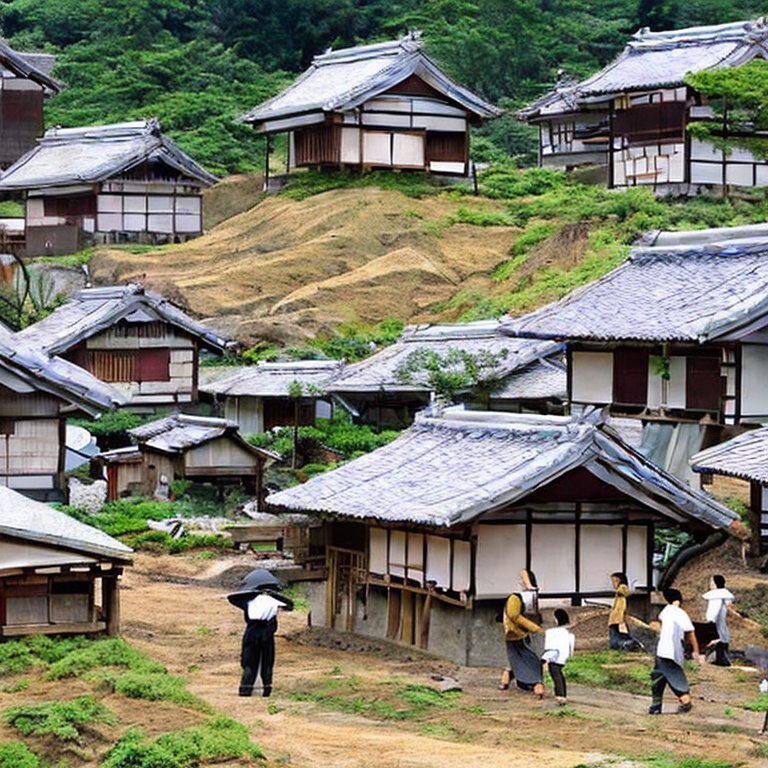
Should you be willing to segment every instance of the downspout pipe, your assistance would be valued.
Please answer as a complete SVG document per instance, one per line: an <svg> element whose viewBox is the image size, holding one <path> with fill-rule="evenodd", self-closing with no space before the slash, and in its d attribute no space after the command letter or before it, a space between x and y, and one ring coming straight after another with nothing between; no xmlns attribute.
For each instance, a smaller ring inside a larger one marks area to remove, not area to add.
<svg viewBox="0 0 768 768"><path fill-rule="evenodd" d="M709 551L714 549L724 543L731 536L727 531L721 530L708 537L702 542L692 541L681 547L667 566L661 576L656 590L661 591L670 586L682 567L687 563L696 557Z"/></svg>

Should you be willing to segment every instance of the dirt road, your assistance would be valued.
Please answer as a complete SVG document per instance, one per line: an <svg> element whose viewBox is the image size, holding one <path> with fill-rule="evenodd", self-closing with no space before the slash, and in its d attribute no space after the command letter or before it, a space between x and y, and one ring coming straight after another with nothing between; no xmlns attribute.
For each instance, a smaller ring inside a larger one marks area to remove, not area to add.
<svg viewBox="0 0 768 768"><path fill-rule="evenodd" d="M499 768L598 766L616 765L615 757L632 758L657 752L719 760L731 765L757 765L756 750L768 744L768 738L757 735L764 716L737 706L755 698L759 680L754 671L706 667L698 674L693 714L648 717L646 697L572 684L567 710L558 710L550 696L540 703L527 694L496 691L497 669L461 668L402 647L357 640L306 627L306 615L299 612L282 616L278 634L275 688L271 699L237 697L242 616L224 599L248 564L242 560L212 561L140 555L126 576L122 599L124 637L189 682L189 689L220 711L246 724L268 757L268 764L297 768L415 768L437 766L445 768L482 764ZM464 692L449 706L400 720L375 716L376 708L409 686L431 685L435 673L459 679ZM166 723L156 717L148 732L180 727L178 723ZM330 699L347 702L345 713L327 705ZM333 699L341 691L351 695Z"/></svg>

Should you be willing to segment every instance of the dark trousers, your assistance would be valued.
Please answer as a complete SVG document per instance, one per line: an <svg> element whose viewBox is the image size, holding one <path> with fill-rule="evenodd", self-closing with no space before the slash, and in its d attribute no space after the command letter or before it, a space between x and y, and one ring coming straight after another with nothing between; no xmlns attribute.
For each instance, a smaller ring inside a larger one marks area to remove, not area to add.
<svg viewBox="0 0 768 768"><path fill-rule="evenodd" d="M242 675L239 690L239 696L252 696L256 676L260 675L263 688L263 697L271 694L275 649L274 637L277 626L277 619L272 619L267 621L249 621L242 639L241 657Z"/></svg>
<svg viewBox="0 0 768 768"><path fill-rule="evenodd" d="M670 659L656 657L654 667L651 673L651 680L652 702L655 705L661 705L664 691L666 686L669 685L673 692L679 697L689 692L689 686L683 668Z"/></svg>
<svg viewBox="0 0 768 768"><path fill-rule="evenodd" d="M552 678L554 686L555 696L557 697L566 698L566 681L563 672L564 665L550 662L548 665L549 673Z"/></svg>

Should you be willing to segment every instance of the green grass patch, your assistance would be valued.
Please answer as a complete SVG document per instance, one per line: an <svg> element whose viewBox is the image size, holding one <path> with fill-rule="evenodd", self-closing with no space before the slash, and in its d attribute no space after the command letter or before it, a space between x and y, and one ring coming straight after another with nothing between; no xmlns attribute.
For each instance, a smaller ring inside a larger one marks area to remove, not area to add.
<svg viewBox="0 0 768 768"><path fill-rule="evenodd" d="M51 664L43 676L45 680L55 680L70 677L79 677L94 669L115 667L122 668L148 675L165 672L163 667L132 647L121 638L108 638L96 640L81 638L79 643Z"/></svg>
<svg viewBox="0 0 768 768"><path fill-rule="evenodd" d="M417 172L405 172L377 171L363 174L352 172L334 172L314 170L292 174L280 195L295 200L300 200L335 189L350 189L373 188L396 191L414 199L437 194L442 188L439 180L428 174Z"/></svg>
<svg viewBox="0 0 768 768"><path fill-rule="evenodd" d="M567 681L595 687L624 690L636 694L650 694L650 676L651 666L644 658L640 660L619 651L603 651L595 653L575 655L569 659L565 672Z"/></svg>
<svg viewBox="0 0 768 768"><path fill-rule="evenodd" d="M234 760L247 760L249 765L263 760L264 754L260 747L252 743L245 726L228 718L219 716L202 725L165 734L153 740L148 740L140 729L131 729L110 752L102 764L103 768L191 768Z"/></svg>
<svg viewBox="0 0 768 768"><path fill-rule="evenodd" d="M514 227L518 226L517 219L513 217L508 213L501 211L496 211L469 209L461 207L450 219L450 224L466 224L483 227L492 227L497 226Z"/></svg>
<svg viewBox="0 0 768 768"><path fill-rule="evenodd" d="M26 745L21 742L14 741L0 743L0 768L40 768L40 760Z"/></svg>
<svg viewBox="0 0 768 768"><path fill-rule="evenodd" d="M11 641L0 644L0 676L23 672L27 671L33 667L35 662L32 651L26 643L19 641Z"/></svg>
<svg viewBox="0 0 768 768"><path fill-rule="evenodd" d="M633 759L651 768L734 768L734 764L729 762L717 760L710 760L697 757L685 757L681 758L669 753L654 753L654 754L639 756Z"/></svg>
<svg viewBox="0 0 768 768"><path fill-rule="evenodd" d="M533 249L558 231L557 223L531 223L510 248L510 259L497 266L493 274L493 279L497 282L503 282L514 276L518 269L524 265Z"/></svg>
<svg viewBox="0 0 768 768"><path fill-rule="evenodd" d="M580 713L572 707L564 706L555 709L547 710L542 714L547 717L557 719L588 719L586 716Z"/></svg>
<svg viewBox="0 0 768 768"><path fill-rule="evenodd" d="M322 708L345 713L354 714L376 720L395 721L415 720L427 716L435 710L461 708L461 693L457 691L442 693L428 686L408 684L404 685L396 683L383 686L373 695L361 695L358 691L358 682L354 676L332 673L313 687L309 686L300 691L295 691L290 694L291 701L310 702Z"/></svg>
<svg viewBox="0 0 768 768"><path fill-rule="evenodd" d="M141 699L151 701L168 701L189 708L204 712L211 713L212 709L207 703L190 693L186 689L186 680L181 677L161 672L145 672L129 671L114 677L109 676L105 678L112 685L115 692L132 699Z"/></svg>
<svg viewBox="0 0 768 768"><path fill-rule="evenodd" d="M63 741L72 741L80 739L80 726L91 723L115 724L117 721L114 715L103 705L91 696L84 696L68 701L47 702L40 704L27 704L7 709L4 714L4 720L26 736L43 736L52 735Z"/></svg>
<svg viewBox="0 0 768 768"><path fill-rule="evenodd" d="M0 217L7 218L24 218L25 214L25 208L22 203L14 200L4 200L0 202Z"/></svg>
<svg viewBox="0 0 768 768"><path fill-rule="evenodd" d="M50 264L68 267L78 267L89 264L95 254L95 248L88 248L75 253L57 256L38 257L32 260L32 263Z"/></svg>

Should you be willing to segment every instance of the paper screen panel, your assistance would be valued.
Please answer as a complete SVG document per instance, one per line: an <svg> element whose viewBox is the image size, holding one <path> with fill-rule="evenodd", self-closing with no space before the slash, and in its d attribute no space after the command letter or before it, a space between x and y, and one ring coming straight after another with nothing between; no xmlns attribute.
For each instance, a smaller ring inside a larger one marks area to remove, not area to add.
<svg viewBox="0 0 768 768"><path fill-rule="evenodd" d="M374 574L382 576L386 575L387 571L387 530L376 528L369 528L369 571Z"/></svg>
<svg viewBox="0 0 768 768"><path fill-rule="evenodd" d="M648 533L647 528L643 526L629 526L627 537L626 572L629 583L633 588L646 587L651 586L648 571L648 557L647 553Z"/></svg>
<svg viewBox="0 0 768 768"><path fill-rule="evenodd" d="M575 526L570 524L562 525L534 525L532 530L531 551L531 567L537 578L542 593L575 592Z"/></svg>
<svg viewBox="0 0 768 768"><path fill-rule="evenodd" d="M406 533L399 531L390 531L390 538L389 561L389 573L395 576L404 577L405 573L406 553Z"/></svg>
<svg viewBox="0 0 768 768"><path fill-rule="evenodd" d="M415 581L421 585L424 585L424 538L423 534L411 533L407 533L407 554L408 578Z"/></svg>
<svg viewBox="0 0 768 768"><path fill-rule="evenodd" d="M469 542L454 540L453 546L452 590L460 592L469 590L471 582L471 546Z"/></svg>
<svg viewBox="0 0 768 768"><path fill-rule="evenodd" d="M451 583L451 544L450 539L444 537L432 536L427 536L427 550L426 581L433 582L438 586L449 590Z"/></svg>
<svg viewBox="0 0 768 768"><path fill-rule="evenodd" d="M383 132L365 132L363 139L363 163L368 164L391 165L392 161L391 154L391 134Z"/></svg>
<svg viewBox="0 0 768 768"><path fill-rule="evenodd" d="M476 593L478 598L493 598L506 596L518 588L518 574L526 565L526 530L524 525L478 525L476 568Z"/></svg>
<svg viewBox="0 0 768 768"><path fill-rule="evenodd" d="M623 563L622 552L622 528L618 526L594 525L582 525L580 531L581 535L580 550L580 592L590 592L611 589L610 573L617 571L621 571Z"/></svg>

